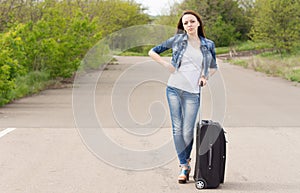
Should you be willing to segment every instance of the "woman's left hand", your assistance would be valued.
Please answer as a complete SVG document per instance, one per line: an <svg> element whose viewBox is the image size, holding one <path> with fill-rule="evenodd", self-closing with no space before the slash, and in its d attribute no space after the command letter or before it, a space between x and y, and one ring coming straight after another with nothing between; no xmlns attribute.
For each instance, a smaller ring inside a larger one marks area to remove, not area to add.
<svg viewBox="0 0 300 193"><path fill-rule="evenodd" d="M202 87L206 85L207 83L207 79L206 78L202 76L199 81L199 86L202 86ZM201 84L202 81L202 85Z"/></svg>

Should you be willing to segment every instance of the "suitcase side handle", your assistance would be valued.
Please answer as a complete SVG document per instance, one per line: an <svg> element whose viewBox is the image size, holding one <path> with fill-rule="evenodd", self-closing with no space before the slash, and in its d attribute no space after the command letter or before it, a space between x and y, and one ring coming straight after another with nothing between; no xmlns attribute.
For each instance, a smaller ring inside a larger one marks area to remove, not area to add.
<svg viewBox="0 0 300 193"><path fill-rule="evenodd" d="M213 169L212 168L212 163L213 151L213 147L212 149L213 144L209 144L209 170Z"/></svg>

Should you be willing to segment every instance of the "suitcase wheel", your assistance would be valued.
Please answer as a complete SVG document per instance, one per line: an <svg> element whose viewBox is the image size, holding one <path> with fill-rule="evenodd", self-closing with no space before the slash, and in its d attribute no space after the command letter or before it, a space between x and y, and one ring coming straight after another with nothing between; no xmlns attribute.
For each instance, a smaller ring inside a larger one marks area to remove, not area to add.
<svg viewBox="0 0 300 193"><path fill-rule="evenodd" d="M202 189L206 188L206 181L202 179L201 179L197 181L196 181L195 185L197 189Z"/></svg>

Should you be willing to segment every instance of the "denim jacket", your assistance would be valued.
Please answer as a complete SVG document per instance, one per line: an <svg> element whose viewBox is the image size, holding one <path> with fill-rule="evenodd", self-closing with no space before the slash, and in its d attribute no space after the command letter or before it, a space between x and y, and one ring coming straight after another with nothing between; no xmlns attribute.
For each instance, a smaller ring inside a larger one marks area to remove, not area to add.
<svg viewBox="0 0 300 193"><path fill-rule="evenodd" d="M158 54L162 53L163 52L172 48L172 58L171 63L176 69L177 71L180 66L182 57L187 47L188 36L185 32L185 34L177 34L172 37L161 44L154 47L154 48L151 49ZM218 67L216 61L215 47L214 42L206 38L199 36L201 41L201 44L200 49L203 55L202 72L204 77L208 78L209 74L209 68L213 68L217 69Z"/></svg>

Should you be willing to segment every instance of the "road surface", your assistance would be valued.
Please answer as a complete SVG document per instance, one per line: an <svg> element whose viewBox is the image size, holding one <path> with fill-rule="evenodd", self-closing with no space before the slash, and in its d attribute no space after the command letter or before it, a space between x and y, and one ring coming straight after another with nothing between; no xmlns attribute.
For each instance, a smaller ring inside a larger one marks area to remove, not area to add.
<svg viewBox="0 0 300 193"><path fill-rule="evenodd" d="M0 193L149 193L169 193L198 192L192 179L188 184L177 184L177 178L179 169L172 143L169 114L165 97L165 82L169 75L167 71L147 57L117 57L119 64L109 65L103 70L89 73L78 79L74 87L46 90L37 95L24 98L0 108ZM202 118L210 118L218 106L226 108L217 115L227 132L228 148L225 182L218 190L203 190L203 192L248 192L297 193L300 189L300 168L298 164L300 159L300 87L290 82L218 61L220 68L221 85L224 90L216 93L226 97L216 101L208 86L203 91L203 101ZM96 116L98 127L96 132L93 122ZM160 154L152 153L153 149L162 150ZM96 137L100 128L101 132L98 142ZM193 150L192 165L195 160L195 154ZM210 81L216 81L213 76Z"/></svg>

